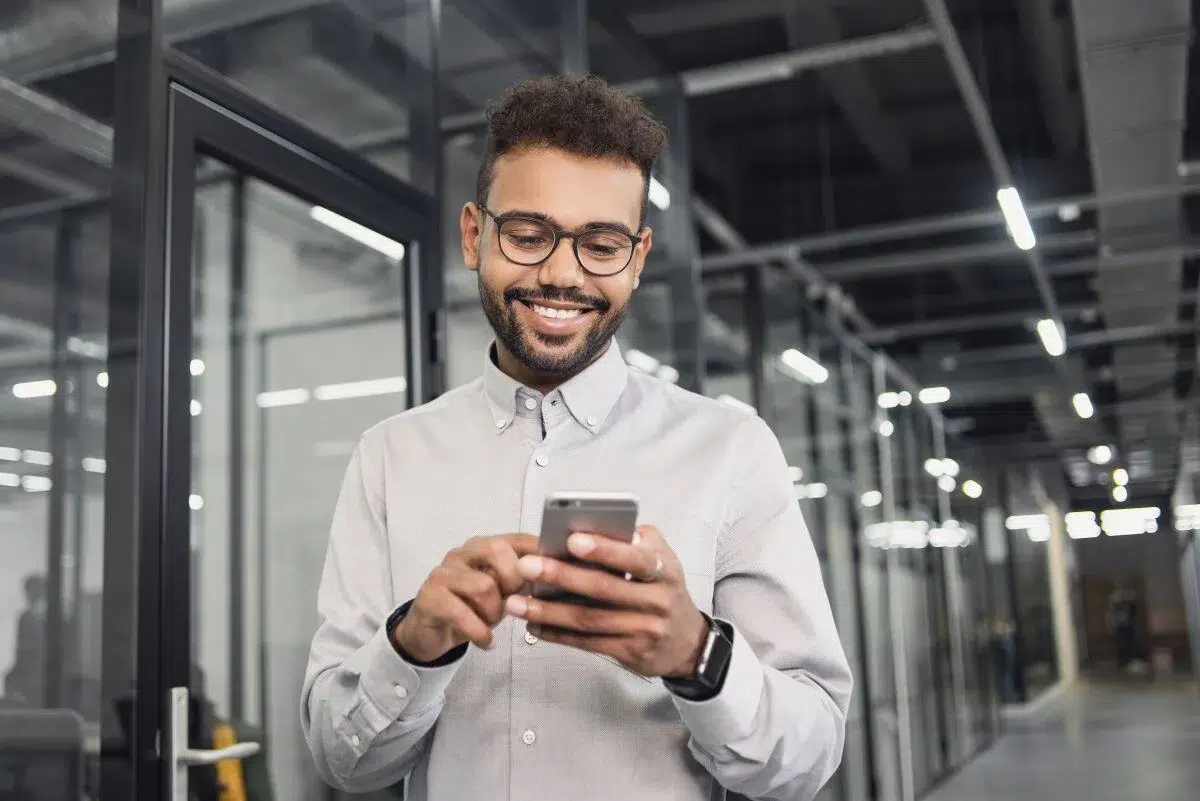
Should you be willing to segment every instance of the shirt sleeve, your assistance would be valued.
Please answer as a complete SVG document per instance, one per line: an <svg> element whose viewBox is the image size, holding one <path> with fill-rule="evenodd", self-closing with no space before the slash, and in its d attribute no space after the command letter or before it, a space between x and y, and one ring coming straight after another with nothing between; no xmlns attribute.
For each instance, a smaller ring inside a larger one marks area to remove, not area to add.
<svg viewBox="0 0 1200 801"><path fill-rule="evenodd" d="M444 691L461 663L462 658L427 668L408 663L393 647L385 623L397 604L392 591L384 493L385 480L382 448L364 438L350 459L335 511L318 596L319 625L312 642L301 698L302 727L319 775L332 786L347 792L366 792L391 787L412 770L444 705Z"/></svg>
<svg viewBox="0 0 1200 801"><path fill-rule="evenodd" d="M844 751L846 717L854 681L836 629L814 546L797 503L784 454L766 422L755 416L738 438L738 470L724 529L719 539L714 592L714 616L733 625L733 648L725 681L718 695L700 702L673 697L690 735L689 748L695 757L726 789L753 799L811 801L838 768Z"/></svg>

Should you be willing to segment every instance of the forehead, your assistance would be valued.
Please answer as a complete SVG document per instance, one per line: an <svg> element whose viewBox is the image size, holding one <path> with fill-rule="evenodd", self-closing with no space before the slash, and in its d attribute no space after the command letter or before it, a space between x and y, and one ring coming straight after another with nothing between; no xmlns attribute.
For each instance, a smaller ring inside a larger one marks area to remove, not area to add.
<svg viewBox="0 0 1200 801"><path fill-rule="evenodd" d="M569 228L595 221L623 221L632 229L637 229L644 191L644 180L637 166L617 160L581 157L551 148L523 148L503 154L495 162L488 206L498 213L514 209L543 212Z"/></svg>

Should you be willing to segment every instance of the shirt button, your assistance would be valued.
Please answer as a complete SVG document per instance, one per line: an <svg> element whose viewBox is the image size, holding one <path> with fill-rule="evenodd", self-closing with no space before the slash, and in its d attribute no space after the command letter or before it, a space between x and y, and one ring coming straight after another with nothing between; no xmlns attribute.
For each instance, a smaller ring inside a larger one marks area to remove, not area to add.
<svg viewBox="0 0 1200 801"><path fill-rule="evenodd" d="M399 684L394 687L394 693L398 698L403 699L407 697L408 693L407 689Z"/></svg>
<svg viewBox="0 0 1200 801"><path fill-rule="evenodd" d="M534 645L538 642L538 638L530 633L526 632L524 636L525 641L530 645Z"/></svg>
<svg viewBox="0 0 1200 801"><path fill-rule="evenodd" d="M502 418L498 418L495 422L497 428L501 429L505 427L506 423L506 420Z"/></svg>
<svg viewBox="0 0 1200 801"><path fill-rule="evenodd" d="M527 745L531 745L535 742L536 738L536 734L531 730L526 730L522 735L522 742Z"/></svg>
<svg viewBox="0 0 1200 801"><path fill-rule="evenodd" d="M353 747L358 748L361 744L361 738L357 735L351 735L350 741Z"/></svg>
<svg viewBox="0 0 1200 801"><path fill-rule="evenodd" d="M548 465L548 457L544 454L540 454L536 456L535 461L538 466L544 467Z"/></svg>
<svg viewBox="0 0 1200 801"><path fill-rule="evenodd" d="M586 419L586 424L590 427L595 427L597 424L597 419L593 416L588 416Z"/></svg>
<svg viewBox="0 0 1200 801"><path fill-rule="evenodd" d="M526 408L531 411L536 409L538 405L537 401L532 398L526 398L524 404Z"/></svg>

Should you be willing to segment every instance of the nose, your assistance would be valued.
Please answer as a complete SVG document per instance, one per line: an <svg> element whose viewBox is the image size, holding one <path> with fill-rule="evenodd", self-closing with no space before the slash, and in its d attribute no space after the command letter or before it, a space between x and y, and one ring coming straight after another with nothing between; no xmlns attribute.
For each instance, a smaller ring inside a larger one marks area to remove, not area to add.
<svg viewBox="0 0 1200 801"><path fill-rule="evenodd" d="M540 266L538 272L538 281L542 286L571 287L581 288L584 284L584 273L575 255L572 240L566 237L562 237L551 254Z"/></svg>

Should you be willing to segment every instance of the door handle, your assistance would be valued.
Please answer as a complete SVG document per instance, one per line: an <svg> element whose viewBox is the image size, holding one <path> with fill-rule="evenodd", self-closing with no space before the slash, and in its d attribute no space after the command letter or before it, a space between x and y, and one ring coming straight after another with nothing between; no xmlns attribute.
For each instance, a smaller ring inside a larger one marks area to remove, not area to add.
<svg viewBox="0 0 1200 801"><path fill-rule="evenodd" d="M256 742L245 742L218 749L193 749L188 747L189 736L190 694L188 687L173 687L170 694L170 739L171 801L189 801L189 768L196 766L209 766L227 760L240 760L259 754L262 746Z"/></svg>

